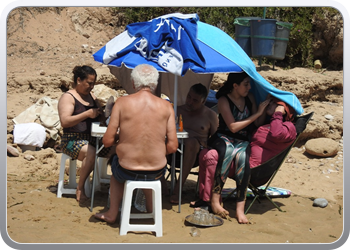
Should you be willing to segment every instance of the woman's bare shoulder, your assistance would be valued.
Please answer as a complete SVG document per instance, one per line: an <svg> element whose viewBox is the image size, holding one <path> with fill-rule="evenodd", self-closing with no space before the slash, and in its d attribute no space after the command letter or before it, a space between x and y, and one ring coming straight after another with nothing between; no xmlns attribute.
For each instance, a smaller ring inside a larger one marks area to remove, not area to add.
<svg viewBox="0 0 350 250"><path fill-rule="evenodd" d="M70 90L62 94L59 100L59 102L63 102L61 101L65 102L70 101L74 101L74 96L73 94Z"/></svg>

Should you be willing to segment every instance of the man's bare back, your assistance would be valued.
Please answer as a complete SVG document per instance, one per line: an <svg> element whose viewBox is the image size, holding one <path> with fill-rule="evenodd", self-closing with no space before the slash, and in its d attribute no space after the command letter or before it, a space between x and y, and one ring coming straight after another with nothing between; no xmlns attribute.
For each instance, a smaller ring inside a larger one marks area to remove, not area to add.
<svg viewBox="0 0 350 250"><path fill-rule="evenodd" d="M115 222L118 214L121 201L123 197L124 184L126 180L145 180L152 181L164 177L166 161L166 154L171 154L177 151L178 143L176 130L174 109L170 103L154 95L157 86L159 75L157 71L153 66L146 64L142 64L135 67L131 73L131 80L136 93L117 99L113 107L107 129L102 141L105 147L116 145L116 154L113 158L112 167L112 174L110 182L110 206L107 212L95 214L95 218L111 223ZM152 190L148 189L143 189L146 199L146 208L148 212L152 212L153 208L152 197ZM150 173L136 173L131 171L144 171ZM157 175L153 172L149 171L156 171Z"/></svg>
<svg viewBox="0 0 350 250"><path fill-rule="evenodd" d="M166 140L177 147L176 129L174 111L170 103L152 94L148 88L144 88L133 94L119 98L115 103L112 112L111 117L105 137L113 137L119 127L120 128L119 137L119 141L116 147L116 152L119 158L119 163L123 168L131 170L141 170L152 171L162 169L166 164L166 159L167 149Z"/></svg>

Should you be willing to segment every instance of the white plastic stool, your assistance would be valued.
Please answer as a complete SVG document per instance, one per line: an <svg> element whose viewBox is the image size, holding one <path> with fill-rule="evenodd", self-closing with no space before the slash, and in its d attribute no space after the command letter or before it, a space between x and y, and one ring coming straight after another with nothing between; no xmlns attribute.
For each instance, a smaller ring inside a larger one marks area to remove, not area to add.
<svg viewBox="0 0 350 250"><path fill-rule="evenodd" d="M161 184L160 180L150 181L129 181L129 180L125 182L124 187L122 206L121 210L120 235L126 235L128 231L154 231L157 237L162 237L162 203ZM138 188L143 189L152 189L152 193L153 213L131 213L131 207L133 194L133 190ZM141 219L154 218L154 224L130 224L130 218L135 219Z"/></svg>
<svg viewBox="0 0 350 250"><path fill-rule="evenodd" d="M62 152L61 160L59 178L57 194L57 197L60 198L62 197L62 194L76 194L77 183L76 180L76 160L72 160L71 157L63 153ZM68 159L69 161L69 179L68 184L65 188L64 186L65 164ZM91 186L89 178L88 178L85 183L84 187L86 195L86 196L90 197L91 193Z"/></svg>

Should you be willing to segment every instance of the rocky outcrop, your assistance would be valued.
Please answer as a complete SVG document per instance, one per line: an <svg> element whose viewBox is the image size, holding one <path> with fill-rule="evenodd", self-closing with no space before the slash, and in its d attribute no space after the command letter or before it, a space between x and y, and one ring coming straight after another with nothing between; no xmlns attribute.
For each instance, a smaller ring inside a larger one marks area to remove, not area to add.
<svg viewBox="0 0 350 250"><path fill-rule="evenodd" d="M343 19L340 13L333 14L335 13L326 12L325 14L326 18L315 15L312 23L314 27L313 50L315 60L320 58L323 63L328 65L333 68L343 64Z"/></svg>

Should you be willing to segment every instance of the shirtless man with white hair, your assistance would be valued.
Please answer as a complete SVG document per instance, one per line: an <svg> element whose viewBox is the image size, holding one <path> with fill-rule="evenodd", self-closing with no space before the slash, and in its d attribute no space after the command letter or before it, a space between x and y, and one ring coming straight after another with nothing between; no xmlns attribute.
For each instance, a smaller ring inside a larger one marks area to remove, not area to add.
<svg viewBox="0 0 350 250"><path fill-rule="evenodd" d="M103 138L103 143L105 147L116 145L116 154L112 161L112 176L110 182L110 207L107 212L94 214L96 218L113 224L117 218L119 210L119 206L122 199L125 180L153 180L162 178L165 172L167 163L166 155L176 152L178 146L178 142L176 133L175 114L172 106L169 102L154 95L155 90L158 82L158 72L154 67L146 64L142 64L134 68L131 74L131 79L136 93L118 98L113 107L107 130ZM146 208L148 212L152 211L151 189L145 189L144 192L146 199Z"/></svg>

